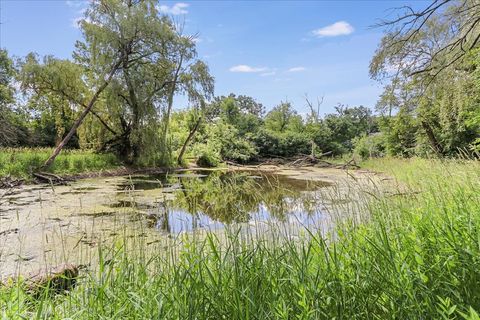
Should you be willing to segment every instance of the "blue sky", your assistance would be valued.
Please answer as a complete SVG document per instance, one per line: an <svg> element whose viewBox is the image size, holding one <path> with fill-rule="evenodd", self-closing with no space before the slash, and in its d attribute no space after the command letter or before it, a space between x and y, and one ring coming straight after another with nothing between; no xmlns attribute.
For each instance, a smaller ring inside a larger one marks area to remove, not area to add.
<svg viewBox="0 0 480 320"><path fill-rule="evenodd" d="M321 113L331 113L336 103L374 107L382 86L368 78L368 65L382 35L382 30L370 27L383 18L393 17L391 8L412 4L416 7L423 7L428 2L418 1L185 1L180 2L162 1L158 5L162 11L185 23L185 33L199 34L198 49L199 57L207 62L216 80L216 95L225 95L231 93L250 95L270 109L284 99L290 101L301 114L307 111L303 97L306 93L312 100L319 96L325 97ZM1 9L0 46L7 49L11 55L23 56L33 50L41 55L51 54L61 58L70 58L75 42L81 35L75 23L88 1L0 0ZM183 107L184 99L177 99L177 107Z"/></svg>

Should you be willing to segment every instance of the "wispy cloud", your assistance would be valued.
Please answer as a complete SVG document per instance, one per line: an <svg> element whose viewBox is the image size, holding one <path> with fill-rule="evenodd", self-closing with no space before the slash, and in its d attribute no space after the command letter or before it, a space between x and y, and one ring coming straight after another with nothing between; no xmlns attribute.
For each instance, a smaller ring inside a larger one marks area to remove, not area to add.
<svg viewBox="0 0 480 320"><path fill-rule="evenodd" d="M317 36L318 37L333 37L337 36L348 35L354 32L354 27L347 22L345 21L339 21L332 24L312 31L313 35Z"/></svg>
<svg viewBox="0 0 480 320"><path fill-rule="evenodd" d="M176 3L172 6L171 7L166 5L160 5L157 7L159 11L165 14L177 15L186 14L188 13L187 7L188 9L189 5L190 4L180 2L178 3Z"/></svg>
<svg viewBox="0 0 480 320"><path fill-rule="evenodd" d="M229 71L233 72L248 73L254 73L263 72L268 70L268 68L264 67L253 67L246 65L237 65L230 68Z"/></svg>
<svg viewBox="0 0 480 320"><path fill-rule="evenodd" d="M287 70L289 72L301 72L306 70L306 68L301 66L297 67L293 67Z"/></svg>

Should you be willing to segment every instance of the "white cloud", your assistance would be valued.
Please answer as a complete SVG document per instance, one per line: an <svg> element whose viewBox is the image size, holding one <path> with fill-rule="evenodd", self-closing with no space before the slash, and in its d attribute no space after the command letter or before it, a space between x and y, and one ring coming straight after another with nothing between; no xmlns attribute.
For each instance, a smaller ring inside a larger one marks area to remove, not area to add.
<svg viewBox="0 0 480 320"><path fill-rule="evenodd" d="M166 5L161 5L156 8L161 12L165 14L179 15L183 14L187 14L188 12L187 8L189 7L189 4L179 2L181 3L177 3L170 7Z"/></svg>
<svg viewBox="0 0 480 320"><path fill-rule="evenodd" d="M268 69L265 67L253 67L246 65L237 65L230 68L229 71L233 72L250 73L254 73L266 71Z"/></svg>
<svg viewBox="0 0 480 320"><path fill-rule="evenodd" d="M318 37L332 37L344 35L348 35L354 32L354 28L348 22L344 21L339 21L329 25L312 31L313 35L317 36Z"/></svg>
<svg viewBox="0 0 480 320"><path fill-rule="evenodd" d="M301 72L306 70L306 68L304 67L298 66L300 67L293 67L289 69L288 68L288 72Z"/></svg>

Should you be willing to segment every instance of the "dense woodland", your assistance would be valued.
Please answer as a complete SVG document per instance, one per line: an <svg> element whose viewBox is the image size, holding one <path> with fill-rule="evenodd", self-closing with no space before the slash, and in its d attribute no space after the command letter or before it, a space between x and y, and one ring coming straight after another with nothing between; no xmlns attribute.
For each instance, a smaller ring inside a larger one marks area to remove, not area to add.
<svg viewBox="0 0 480 320"><path fill-rule="evenodd" d="M188 158L195 157L200 165L214 166L225 160L243 163L266 158L313 154L337 156L353 153L364 158L388 155L403 157L419 156L432 157L478 156L480 149L480 55L478 29L480 10L475 1L436 1L422 11L416 13L409 8L398 9L398 19L381 22L378 27L385 29L385 34L370 64L370 76L384 85L384 91L376 106L335 106L335 113L322 115L322 98L305 98L305 106L295 106L287 101L279 101L277 106L265 106L254 98L234 93L227 96L215 96L214 79L206 63L198 58L195 46L195 37L185 34L181 25L158 12L153 1L133 1L106 0L92 2L80 24L83 36L76 44L70 60L64 60L49 56L42 57L33 52L25 57L11 57L6 50L0 51L0 147L57 147L46 165L50 165L61 148L84 149L113 153L125 164L143 166L175 166L185 164ZM182 109L174 109L174 99L180 95L188 96L188 104ZM302 117L295 109L307 106L310 113Z"/></svg>

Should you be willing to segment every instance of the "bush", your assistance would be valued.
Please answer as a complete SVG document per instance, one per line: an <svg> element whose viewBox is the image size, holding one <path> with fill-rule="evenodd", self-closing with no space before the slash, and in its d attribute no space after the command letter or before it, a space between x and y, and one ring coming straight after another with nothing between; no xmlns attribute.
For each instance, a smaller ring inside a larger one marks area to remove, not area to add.
<svg viewBox="0 0 480 320"><path fill-rule="evenodd" d="M207 133L207 143L211 149L217 150L222 159L236 161L244 163L249 161L257 156L257 150L254 143L240 134L238 130L233 126L223 122L219 122L209 127Z"/></svg>
<svg viewBox="0 0 480 320"><path fill-rule="evenodd" d="M311 140L307 134L289 131L283 132L276 132L269 130L261 130L255 138L255 142L258 147L259 155L264 157L277 156L287 157L302 154L309 154L311 150Z"/></svg>
<svg viewBox="0 0 480 320"><path fill-rule="evenodd" d="M205 144L198 144L193 151L197 158L196 163L198 166L203 167L215 167L219 165L221 160L219 155L217 151Z"/></svg>
<svg viewBox="0 0 480 320"><path fill-rule="evenodd" d="M364 159L375 157L381 157L385 155L385 144L383 135L380 133L373 133L375 134L365 135L355 138L353 142L355 147L354 150L354 154L359 156Z"/></svg>
<svg viewBox="0 0 480 320"><path fill-rule="evenodd" d="M223 144L221 151L222 158L229 160L236 161L243 163L247 162L253 158L257 156L257 151L253 143L245 139L239 137Z"/></svg>

